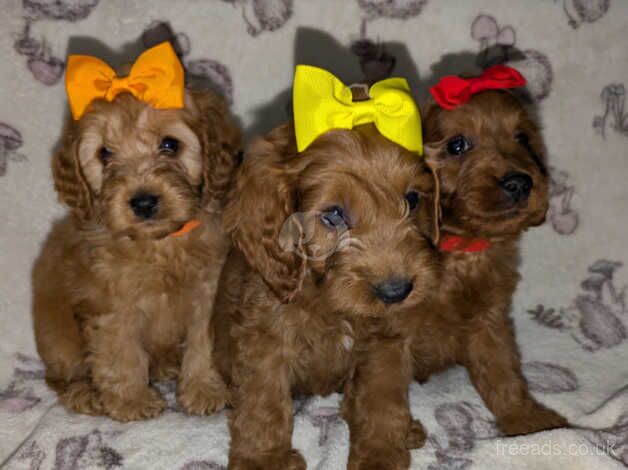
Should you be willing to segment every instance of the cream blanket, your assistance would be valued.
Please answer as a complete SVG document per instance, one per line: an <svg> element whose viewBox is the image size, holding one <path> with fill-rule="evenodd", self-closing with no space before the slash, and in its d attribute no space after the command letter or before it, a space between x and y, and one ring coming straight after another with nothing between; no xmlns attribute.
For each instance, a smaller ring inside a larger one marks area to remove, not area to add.
<svg viewBox="0 0 628 470"><path fill-rule="evenodd" d="M624 244L627 227L628 125L625 86L628 82L628 2L620 0L268 0L2 0L0 26L0 164L0 463L11 469L149 468L154 469L225 469L229 442L225 412L209 418L185 417L172 401L173 384L159 384L172 405L159 419L131 424L65 413L42 380L43 370L35 351L30 318L30 269L52 221L63 213L52 189L50 160L67 108L62 81L66 52L94 54L117 63L130 62L143 47L171 34L192 80L210 81L228 97L248 136L268 130L288 117L290 84L295 61L326 67L348 82L387 73L395 64L395 73L407 77L420 100L436 77L512 60L527 77L545 129L553 180L550 212L546 225L527 234L523 243L523 278L512 312L528 380L535 397L567 416L578 428L507 439L501 437L463 369L452 369L410 389L412 410L429 432L428 444L412 453L413 469L545 468L596 469L622 468L628 464L628 315L625 300L628 270ZM307 458L309 468L338 469L346 467L348 430L338 413L339 396L307 398L296 403L294 444Z"/></svg>

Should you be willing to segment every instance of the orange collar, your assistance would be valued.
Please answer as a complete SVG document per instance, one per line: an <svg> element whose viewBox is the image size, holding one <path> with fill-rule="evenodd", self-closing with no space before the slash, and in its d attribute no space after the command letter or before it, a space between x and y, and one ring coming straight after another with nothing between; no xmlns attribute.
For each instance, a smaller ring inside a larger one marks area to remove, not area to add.
<svg viewBox="0 0 628 470"><path fill-rule="evenodd" d="M180 229L172 233L168 236L173 237L179 237L184 235L192 231L196 228L201 225L200 221L196 219L191 219L183 225Z"/></svg>
<svg viewBox="0 0 628 470"><path fill-rule="evenodd" d="M439 243L439 250L447 252L463 252L468 253L481 252L487 250L491 245L490 240L479 238L466 238L456 235L445 234Z"/></svg>

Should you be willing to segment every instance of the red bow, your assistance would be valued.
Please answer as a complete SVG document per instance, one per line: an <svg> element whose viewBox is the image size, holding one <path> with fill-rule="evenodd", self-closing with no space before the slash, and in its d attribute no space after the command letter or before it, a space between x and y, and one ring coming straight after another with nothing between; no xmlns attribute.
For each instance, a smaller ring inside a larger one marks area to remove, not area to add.
<svg viewBox="0 0 628 470"><path fill-rule="evenodd" d="M452 252L464 252L468 253L481 252L487 250L491 245L490 241L486 239L469 239L459 236L446 234L441 240L439 244L439 248L441 251Z"/></svg>
<svg viewBox="0 0 628 470"><path fill-rule="evenodd" d="M466 79L456 76L446 76L441 79L438 84L429 89L436 102L444 109L450 110L467 102L473 95L482 91L493 89L500 89L520 87L526 84L525 78L515 69L504 65L496 65L487 69L478 77Z"/></svg>

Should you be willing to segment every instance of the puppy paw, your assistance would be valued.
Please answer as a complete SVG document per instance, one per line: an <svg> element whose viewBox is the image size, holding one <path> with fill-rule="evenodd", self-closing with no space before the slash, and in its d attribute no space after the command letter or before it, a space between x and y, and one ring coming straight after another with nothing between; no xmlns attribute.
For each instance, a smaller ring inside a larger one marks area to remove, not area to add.
<svg viewBox="0 0 628 470"><path fill-rule="evenodd" d="M174 380L178 378L179 372L179 368L178 364L170 363L163 363L159 363L150 369L150 374L151 380L160 381Z"/></svg>
<svg viewBox="0 0 628 470"><path fill-rule="evenodd" d="M370 448L352 452L350 454L347 469L350 470L407 470L410 466L410 453L406 448L381 447L376 448Z"/></svg>
<svg viewBox="0 0 628 470"><path fill-rule="evenodd" d="M421 448L425 444L426 438L426 433L420 421L418 420L413 420L410 425L408 433L406 437L406 449L414 449Z"/></svg>
<svg viewBox="0 0 628 470"><path fill-rule="evenodd" d="M59 402L68 409L77 413L92 415L103 415L103 407L99 393L89 381L77 381L67 385L64 390L59 393Z"/></svg>
<svg viewBox="0 0 628 470"><path fill-rule="evenodd" d="M257 459L253 459L249 457L242 457L231 455L228 467L229 470L276 470L280 469L284 470L306 470L306 462L300 453L294 449L287 452L266 453L264 456Z"/></svg>
<svg viewBox="0 0 628 470"><path fill-rule="evenodd" d="M166 406L166 402L154 388L146 387L143 391L132 396L124 396L116 395L105 392L102 393L102 400L104 413L113 419L119 421L124 422L148 419L158 416Z"/></svg>
<svg viewBox="0 0 628 470"><path fill-rule="evenodd" d="M177 386L177 400L182 407L188 414L199 415L210 415L224 408L228 401L228 392L226 387L222 382L218 381L211 382L190 380L182 382Z"/></svg>
<svg viewBox="0 0 628 470"><path fill-rule="evenodd" d="M537 403L533 403L529 405L521 407L515 412L503 416L497 417L497 427L506 435L510 436L526 434L568 426L568 421L558 413Z"/></svg>

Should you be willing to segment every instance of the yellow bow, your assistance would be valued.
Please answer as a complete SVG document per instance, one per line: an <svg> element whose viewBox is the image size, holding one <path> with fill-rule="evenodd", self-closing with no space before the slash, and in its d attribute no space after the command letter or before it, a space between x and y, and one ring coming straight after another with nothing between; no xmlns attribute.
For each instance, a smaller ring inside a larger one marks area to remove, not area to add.
<svg viewBox="0 0 628 470"><path fill-rule="evenodd" d="M128 76L118 77L113 69L100 59L91 56L77 55L69 55L67 63L65 81L66 89L73 118L78 121L90 103L94 100L100 98L111 101L120 93L127 92L158 109L175 108L182 108L184 104L184 73L183 68L171 45L166 41L141 53L133 65Z"/></svg>
<svg viewBox="0 0 628 470"><path fill-rule="evenodd" d="M374 123L380 133L390 140L419 155L423 154L420 116L419 111L412 97L406 80L401 78L390 78L376 83L369 88L370 100L353 102L351 89L343 84L336 76L322 69L312 66L298 65L296 69L293 88L293 109L298 152L303 151L319 136L329 130L337 128L350 129L360 124Z"/></svg>

